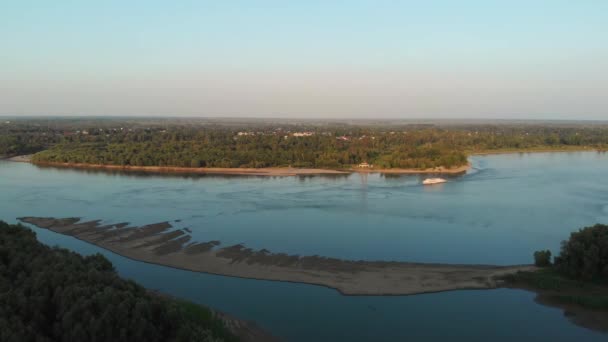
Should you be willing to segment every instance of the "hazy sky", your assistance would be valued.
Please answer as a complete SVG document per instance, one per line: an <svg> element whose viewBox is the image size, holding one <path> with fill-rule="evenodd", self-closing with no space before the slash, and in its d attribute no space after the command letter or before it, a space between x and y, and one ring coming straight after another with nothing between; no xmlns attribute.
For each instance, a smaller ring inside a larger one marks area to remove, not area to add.
<svg viewBox="0 0 608 342"><path fill-rule="evenodd" d="M608 119L608 0L519 0L317 1L250 1L59 0L0 0L0 115L151 115L367 118L465 118Z"/></svg>

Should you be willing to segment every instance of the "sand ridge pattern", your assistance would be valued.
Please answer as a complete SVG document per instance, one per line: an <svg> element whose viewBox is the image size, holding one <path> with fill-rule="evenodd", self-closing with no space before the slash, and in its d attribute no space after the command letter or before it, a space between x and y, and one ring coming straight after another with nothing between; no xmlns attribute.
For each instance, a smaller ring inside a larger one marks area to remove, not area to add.
<svg viewBox="0 0 608 342"><path fill-rule="evenodd" d="M72 236L132 259L192 271L245 278L313 284L333 288L346 295L405 295L463 289L487 289L501 286L496 278L507 274L536 269L528 265L504 266L480 265L429 264L389 261L359 261L313 256L301 256L282 253L272 253L265 249L255 251L240 244L221 248L219 241L193 242L188 228L174 229L168 221L136 227L123 223L103 225L100 220L83 222L77 218L21 217L20 221L65 235Z"/></svg>

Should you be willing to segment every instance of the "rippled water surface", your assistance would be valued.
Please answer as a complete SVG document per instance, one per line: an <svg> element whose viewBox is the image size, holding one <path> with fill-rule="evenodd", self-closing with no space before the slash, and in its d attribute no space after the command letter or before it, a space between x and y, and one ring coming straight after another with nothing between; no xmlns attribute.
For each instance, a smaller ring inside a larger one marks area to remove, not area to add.
<svg viewBox="0 0 608 342"><path fill-rule="evenodd" d="M447 184L423 187L419 176L385 176L376 174L323 177L266 177L174 176L123 174L44 168L21 163L0 162L0 218L13 223L18 216L75 216L112 222L126 221L138 224L177 220L176 227L190 227L196 240L220 240L223 245L243 243L250 247L299 254L312 254L359 259L382 259L429 262L508 264L530 263L533 250L550 248L556 253L560 243L572 230L599 222L608 222L608 153L566 153L516 154L472 157L473 168L467 175L450 178ZM516 290L466 291L404 297L345 297L330 289L315 286L240 279L199 274L140 263L105 252L116 265L120 273L150 287L206 304L251 320L290 341L375 340L444 339L495 340L571 340L577 338L588 340L605 340L608 336L570 324L561 311L535 304L533 294ZM40 240L86 253L96 252L100 249L68 237L37 229Z"/></svg>

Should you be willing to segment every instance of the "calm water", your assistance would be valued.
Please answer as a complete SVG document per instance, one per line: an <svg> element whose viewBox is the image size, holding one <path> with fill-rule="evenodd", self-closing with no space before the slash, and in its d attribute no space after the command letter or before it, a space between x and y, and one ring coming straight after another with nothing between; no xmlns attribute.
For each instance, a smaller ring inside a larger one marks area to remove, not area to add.
<svg viewBox="0 0 608 342"><path fill-rule="evenodd" d="M384 259L431 262L512 264L530 263L533 250L550 248L556 253L560 243L572 230L599 222L608 222L608 154L580 153L519 154L477 157L471 159L475 169L440 186L422 187L418 176L351 175L335 177L182 177L100 173L55 169L41 169L28 164L0 162L0 218L13 223L18 216L76 216L113 222L127 221L138 224L179 219L178 227L190 227L195 238L202 241L217 239L224 244L243 243L250 247L300 254L311 254L360 259ZM386 297L345 297L332 290L316 286L238 279L194 273L135 262L103 251L114 263L121 274L152 288L209 305L242 318L254 320L261 326L290 341L444 340L449 339L484 340L605 340L608 336L570 324L560 310L534 304L534 294L517 290L463 291L414 296ZM40 240L86 253L102 251L93 246L43 230L37 230Z"/></svg>

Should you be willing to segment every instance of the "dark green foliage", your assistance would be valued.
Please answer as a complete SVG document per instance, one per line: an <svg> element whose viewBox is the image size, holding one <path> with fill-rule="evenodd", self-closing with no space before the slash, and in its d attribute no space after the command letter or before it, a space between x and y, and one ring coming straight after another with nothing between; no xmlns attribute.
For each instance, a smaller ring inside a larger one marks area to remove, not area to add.
<svg viewBox="0 0 608 342"><path fill-rule="evenodd" d="M112 139L89 137L72 142L64 142L35 155L34 162L49 162L101 164L132 166L216 167L229 168L249 167L253 168L270 167L302 167L349 168L362 162L368 162L383 168L413 168L452 167L464 165L467 161L464 152L456 150L435 137L435 133L427 131L418 131L405 135L378 134L372 139L368 136L351 137L347 140L337 139L335 132L307 137L297 137L276 133L237 136L236 132L221 130L199 130L195 131L181 131L174 134L141 132Z"/></svg>
<svg viewBox="0 0 608 342"><path fill-rule="evenodd" d="M534 254L535 265L539 267L547 267L551 265L551 252L548 250L543 250L541 251L536 251Z"/></svg>
<svg viewBox="0 0 608 342"><path fill-rule="evenodd" d="M60 140L44 135L39 132L24 131L17 134L4 134L0 131L0 156L9 156L31 154L42 150L49 145Z"/></svg>
<svg viewBox="0 0 608 342"><path fill-rule="evenodd" d="M111 263L100 254L85 257L67 250L48 247L38 242L33 232L20 225L8 225L0 220L0 341L28 342L51 341L234 341L235 339L209 310L197 305L155 295L132 281L123 280L116 274Z"/></svg>
<svg viewBox="0 0 608 342"><path fill-rule="evenodd" d="M555 258L555 264L558 271L570 277L588 280L593 280L608 283L608 225L597 224L593 226L584 228L576 232L572 233L569 240L562 243L560 255Z"/></svg>

